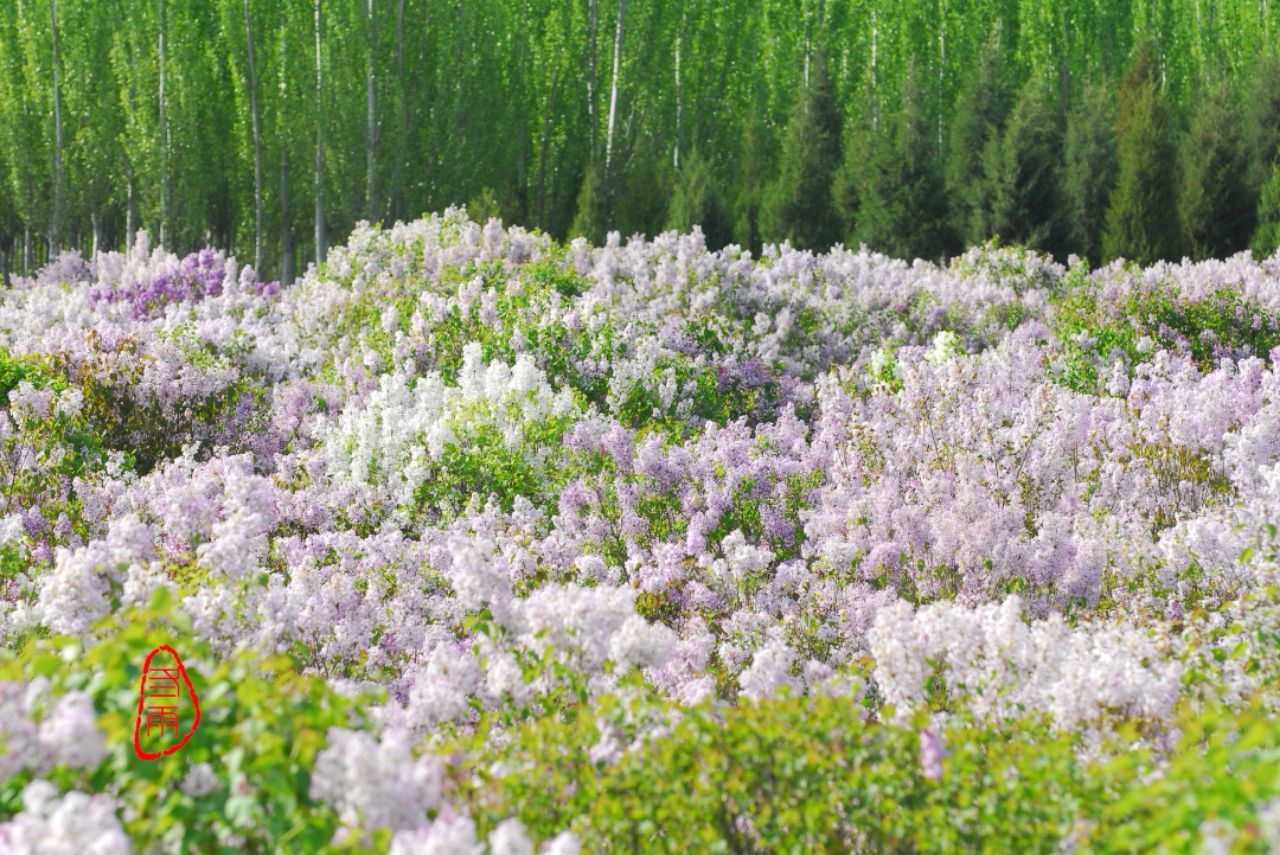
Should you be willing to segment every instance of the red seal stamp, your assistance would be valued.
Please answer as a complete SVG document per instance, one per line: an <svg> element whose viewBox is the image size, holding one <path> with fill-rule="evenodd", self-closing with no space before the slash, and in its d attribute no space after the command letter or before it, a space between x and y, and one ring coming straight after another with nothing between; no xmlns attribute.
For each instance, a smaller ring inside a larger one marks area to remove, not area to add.
<svg viewBox="0 0 1280 855"><path fill-rule="evenodd" d="M150 651L144 663L140 686L138 709L135 720L134 743L135 752L140 759L153 760L178 751L190 740L200 722L199 701L186 670L177 652L169 645L162 645ZM183 731L183 723L189 723L189 728Z"/></svg>

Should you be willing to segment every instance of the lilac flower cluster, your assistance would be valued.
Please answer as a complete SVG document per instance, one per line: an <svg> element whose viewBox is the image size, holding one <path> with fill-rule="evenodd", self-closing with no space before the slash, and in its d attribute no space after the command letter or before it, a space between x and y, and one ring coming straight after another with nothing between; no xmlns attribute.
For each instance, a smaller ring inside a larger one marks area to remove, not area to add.
<svg viewBox="0 0 1280 855"><path fill-rule="evenodd" d="M92 639L96 620L167 588L214 649L287 652L343 692L385 689L369 730L334 728L315 762L311 796L331 806L356 838L388 828L393 851L576 852L573 835L534 842L514 818L484 839L453 797L440 750L488 720L510 728L554 714L558 704L640 689L675 704L750 703L782 692L839 694L855 711L886 704L903 714L965 702L983 719L1040 711L1064 729L1094 728L1119 715L1162 727L1182 696L1188 647L1171 627L1196 611L1224 608L1270 570L1241 554L1280 513L1280 353L1255 347L1280 325L1280 258L1084 271L1013 249L980 247L942 267L838 249L823 255L770 246L759 260L736 247L709 253L699 233L558 247L543 236L450 213L384 230L362 225L325 265L282 291L213 250L179 259L140 241L127 253L64 259L0 299L0 345L22 371L0 416L0 633L8 643L43 630ZM32 752L54 731L78 746L65 765L94 766L102 740L79 696L34 703L37 686L0 685L0 777L46 771ZM1243 333L1205 356L1171 328L1105 352L1075 325L1087 308L1102 328L1156 291L1170 311L1205 312ZM62 823L66 804L37 791L0 842ZM936 727L921 734L922 763L935 776L946 750ZM598 747L602 763L632 748L621 730ZM79 818L111 832L99 804Z"/></svg>

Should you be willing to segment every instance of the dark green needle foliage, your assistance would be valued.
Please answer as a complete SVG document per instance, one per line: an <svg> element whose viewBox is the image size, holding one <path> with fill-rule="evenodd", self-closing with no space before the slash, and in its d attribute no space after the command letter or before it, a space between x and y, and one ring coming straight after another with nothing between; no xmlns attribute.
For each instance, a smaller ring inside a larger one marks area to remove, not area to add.
<svg viewBox="0 0 1280 855"><path fill-rule="evenodd" d="M932 125L924 108L924 100L917 74L913 71L908 74L898 110L883 122L871 145L863 179L856 238L874 250L898 257L938 259L952 249L953 242L948 227L947 206Z"/></svg>
<svg viewBox="0 0 1280 855"><path fill-rule="evenodd" d="M722 200L711 163L695 150L681 166L676 178L675 190L672 196L666 227L688 233L695 225L701 227L709 248L716 249L723 247L733 240L732 227L727 210Z"/></svg>
<svg viewBox="0 0 1280 855"><path fill-rule="evenodd" d="M833 190L836 209L845 223L846 245L855 247L858 242L860 207L864 190L863 185L874 146L881 118L882 108L880 100L869 90L864 96L859 109L844 135L843 161L836 176Z"/></svg>
<svg viewBox="0 0 1280 855"><path fill-rule="evenodd" d="M840 134L841 120L835 99L834 85L822 52L814 55L809 85L795 105L784 136L779 175L766 193L762 214L765 240L780 242L786 240L798 248L824 249L841 240L843 230L834 203L832 188L841 161Z"/></svg>
<svg viewBox="0 0 1280 855"><path fill-rule="evenodd" d="M1101 83L1086 86L1082 97L1070 110L1067 119L1062 171L1062 190L1069 250L1097 264L1102 259L1102 238L1109 195L1116 172L1115 120L1113 99L1110 91Z"/></svg>
<svg viewBox="0 0 1280 855"><path fill-rule="evenodd" d="M1118 172L1116 186L1110 198L1103 241L1103 255L1108 260L1122 257L1143 265L1179 257L1182 252L1177 204L1176 148L1170 115L1157 64L1149 48L1141 48L1135 62L1122 81L1118 98L1117 142Z"/></svg>
<svg viewBox="0 0 1280 855"><path fill-rule="evenodd" d="M594 165L587 168L577 199L577 213L570 228L570 235L586 237L590 241L597 244L603 242L611 220L612 194L605 178L603 166Z"/></svg>
<svg viewBox="0 0 1280 855"><path fill-rule="evenodd" d="M1255 79L1252 110L1254 141L1253 181L1260 188L1255 230L1250 246L1256 257L1271 257L1280 247L1280 52L1272 52L1261 64Z"/></svg>
<svg viewBox="0 0 1280 855"><path fill-rule="evenodd" d="M1253 155L1253 170L1250 177L1254 186L1260 186L1268 180L1273 165L1280 161L1280 46L1260 61L1252 82L1248 115L1248 122L1252 137L1250 141Z"/></svg>
<svg viewBox="0 0 1280 855"><path fill-rule="evenodd" d="M1262 189L1258 213L1259 222L1251 244L1251 248L1255 256L1260 258L1273 256L1280 247L1280 163L1273 165L1267 182Z"/></svg>
<svg viewBox="0 0 1280 855"><path fill-rule="evenodd" d="M1230 92L1220 83L1200 97L1190 132L1185 141L1183 155L1183 178L1179 202L1185 242L1193 258L1201 259L1227 256L1246 248L1255 226L1257 196L1250 186L1249 177L1251 166L1239 111L1231 103Z"/></svg>
<svg viewBox="0 0 1280 855"><path fill-rule="evenodd" d="M952 207L952 223L964 244L978 244L992 236L995 230L992 220L994 188L983 162L989 146L999 144L1000 132L1010 108L1009 73L1004 64L1000 42L1001 32L998 25L990 35L978 62L969 73L959 96L951 129L945 165L945 183Z"/></svg>
<svg viewBox="0 0 1280 855"><path fill-rule="evenodd" d="M1045 250L1060 255L1065 247L1064 207L1059 183L1058 156L1063 142L1051 89L1043 81L1033 78L1025 86L1002 134L989 142L984 153L984 170L989 196L988 229L1005 241Z"/></svg>

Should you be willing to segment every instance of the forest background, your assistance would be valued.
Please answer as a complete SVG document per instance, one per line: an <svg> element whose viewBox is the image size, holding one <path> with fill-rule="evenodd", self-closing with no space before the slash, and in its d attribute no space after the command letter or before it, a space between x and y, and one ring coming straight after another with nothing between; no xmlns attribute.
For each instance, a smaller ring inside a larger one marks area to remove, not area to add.
<svg viewBox="0 0 1280 855"><path fill-rule="evenodd" d="M455 204L564 237L703 228L709 244L750 247L786 240L801 248L866 245L894 256L938 259L991 237L1093 262L1221 257L1249 248L1268 256L1280 242L1280 30L1268 0L440 0L9 0L0 20L0 273L28 273L65 250L121 248L141 228L178 253L212 244L238 254L263 275L289 282L360 220L389 223Z"/></svg>

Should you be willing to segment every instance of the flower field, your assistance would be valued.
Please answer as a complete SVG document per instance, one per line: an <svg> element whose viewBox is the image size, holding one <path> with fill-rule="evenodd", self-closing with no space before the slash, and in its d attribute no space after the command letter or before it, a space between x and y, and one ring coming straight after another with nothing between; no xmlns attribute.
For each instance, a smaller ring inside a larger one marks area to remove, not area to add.
<svg viewBox="0 0 1280 855"><path fill-rule="evenodd" d="M700 233L570 244L454 211L386 230L362 225L319 267L284 289L213 249L179 258L139 240L127 254L64 255L0 300L0 852L484 852L1280 851L1280 415L1280 256L1096 269L989 243L940 266L851 251L707 251ZM144 657L160 644L178 651L199 700L200 724L183 748L148 762L133 750Z"/></svg>

